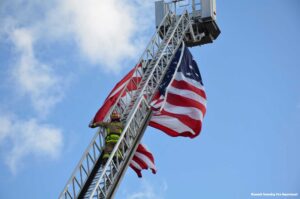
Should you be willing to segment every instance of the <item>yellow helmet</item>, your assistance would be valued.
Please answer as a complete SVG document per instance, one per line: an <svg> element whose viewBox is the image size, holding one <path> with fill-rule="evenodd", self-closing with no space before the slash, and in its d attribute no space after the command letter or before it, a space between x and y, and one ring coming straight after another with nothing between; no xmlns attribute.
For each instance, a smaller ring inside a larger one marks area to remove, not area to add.
<svg viewBox="0 0 300 199"><path fill-rule="evenodd" d="M111 116L111 120L120 120L120 114L115 110L114 110L111 115L110 118Z"/></svg>

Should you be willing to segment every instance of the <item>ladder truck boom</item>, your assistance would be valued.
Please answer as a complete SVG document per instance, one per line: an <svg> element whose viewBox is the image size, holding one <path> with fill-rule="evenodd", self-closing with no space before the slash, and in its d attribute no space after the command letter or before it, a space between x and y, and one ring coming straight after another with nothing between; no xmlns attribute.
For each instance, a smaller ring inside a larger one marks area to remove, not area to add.
<svg viewBox="0 0 300 199"><path fill-rule="evenodd" d="M60 195L58 199L94 199L114 198L113 197L127 169L147 126L152 114L150 103L160 84L176 52L181 45L193 46L211 42L217 37L220 32L213 17L206 21L202 21L201 15L194 14L200 11L195 9L196 5L194 0L192 5L193 9L191 13L187 8L183 8L178 15L175 11L171 9L169 4L160 1L156 3L156 16L160 16L159 12L163 12L163 17L157 17L156 22L158 22L156 31L138 62L139 63L135 68L133 76L140 76L142 80L138 82L132 77L127 84L132 83L138 88L135 92L129 92L125 85L119 97L106 116L104 120L108 121L111 112L118 111L125 126L121 135L105 165L102 166L102 161L104 142L104 138L106 134L105 129L99 128L83 155ZM213 23L212 29L207 28L203 23ZM121 152L121 158L114 158L118 152ZM122 94L127 93L126 98L121 98ZM208 2L214 2L214 0L201 0ZM206 37L210 38L203 42ZM201 28L197 27L204 26Z"/></svg>

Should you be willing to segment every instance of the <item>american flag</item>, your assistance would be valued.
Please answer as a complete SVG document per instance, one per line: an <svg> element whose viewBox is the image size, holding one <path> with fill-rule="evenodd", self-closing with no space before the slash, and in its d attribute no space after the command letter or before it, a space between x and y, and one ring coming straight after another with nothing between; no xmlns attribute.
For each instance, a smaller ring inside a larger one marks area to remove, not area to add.
<svg viewBox="0 0 300 199"><path fill-rule="evenodd" d="M197 64L193 58L188 48L184 47L178 50L162 82L159 87L159 89L154 98L152 105L154 112L149 125L153 127L161 130L167 134L174 137L179 136L194 138L200 133L202 125L202 121L206 111L206 96L201 77Z"/></svg>
<svg viewBox="0 0 300 199"><path fill-rule="evenodd" d="M154 175L156 172L156 168L154 162L154 158L152 154L143 144L139 144L137 149L130 163L130 167L137 173L138 177L142 177L141 171L144 169L148 169L149 167Z"/></svg>
<svg viewBox="0 0 300 199"><path fill-rule="evenodd" d="M175 55L163 80L151 104L153 111L153 115L150 121L149 125L162 131L171 136L183 136L193 138L201 132L202 121L206 111L206 97L200 73L197 65L187 47L184 47L179 49ZM141 73L135 72L135 67L114 87L95 116L92 122L102 121L109 112L111 108L116 102L119 96L122 94L121 98L126 103L130 102L125 100L129 94L137 90L136 84L132 83L131 80L133 79L137 82L141 81ZM153 155L140 143L129 166L141 177L141 170L150 168L154 174L156 171ZM142 70L141 64L136 66L138 70ZM127 92L121 92L126 88Z"/></svg>
<svg viewBox="0 0 300 199"><path fill-rule="evenodd" d="M137 88L136 84L132 82L134 81L138 83L140 82L142 78L138 72L135 72L135 66L122 80L117 83L108 96L105 100L102 106L98 111L92 121L92 123L94 123L99 121L103 121L108 112L109 112L111 108L116 102L119 96L122 94L122 99L125 103L129 103L130 102L125 99L129 99L126 97L129 93L124 92L122 93L126 86L128 92L134 92L138 89ZM142 70L141 65L140 63L137 67L138 70Z"/></svg>
<svg viewBox="0 0 300 199"><path fill-rule="evenodd" d="M122 95L121 97L124 103L129 103L131 102L126 99L131 99L126 96L129 95L129 92L135 92L137 89L136 84L131 81L133 78L135 82L139 82L141 81L141 77L139 72L135 72L135 68L133 68L121 81L117 83L115 87L112 90L104 102L102 106L98 111L92 121L92 123L98 122L99 121L103 121L105 117L109 112L111 108L116 102L119 96ZM156 169L154 161L154 158L152 154L144 145L140 143L138 146L136 151L130 163L130 167L137 173L138 177L142 177L141 171L144 169L151 169L154 174L156 173ZM137 70L142 70L141 65L140 63L138 66L137 64ZM121 93L125 88L127 89L127 93L125 92Z"/></svg>

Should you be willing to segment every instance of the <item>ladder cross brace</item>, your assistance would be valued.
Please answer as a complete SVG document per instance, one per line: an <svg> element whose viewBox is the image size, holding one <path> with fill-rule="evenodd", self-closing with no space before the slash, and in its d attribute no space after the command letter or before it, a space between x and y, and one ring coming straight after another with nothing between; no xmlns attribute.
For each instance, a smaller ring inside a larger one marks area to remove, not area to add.
<svg viewBox="0 0 300 199"><path fill-rule="evenodd" d="M125 86L116 102L104 120L108 120L110 114L114 109L122 114L122 119L126 124L124 129L108 160L105 165L101 168L101 157L104 144L104 137L106 133L104 129L100 128L93 138L66 185L59 199L94 198L107 198L113 196L114 192L126 170L141 138L143 134L151 115L151 109L149 105L173 58L177 50L180 46L183 40L185 34L191 26L189 16L187 10L179 17L171 13L167 13L156 32L150 41L139 61L140 64L135 67L134 74L135 77L141 77L141 81L137 82L135 78L131 78ZM131 83L137 87L136 92L128 92L127 84ZM122 159L114 158L119 151ZM121 98L125 92L128 94L125 98Z"/></svg>

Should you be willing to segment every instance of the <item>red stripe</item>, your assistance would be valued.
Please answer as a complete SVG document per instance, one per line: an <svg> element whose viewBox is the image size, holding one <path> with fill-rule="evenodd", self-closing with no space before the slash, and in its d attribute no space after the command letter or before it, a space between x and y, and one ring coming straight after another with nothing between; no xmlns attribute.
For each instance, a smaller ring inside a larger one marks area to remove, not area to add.
<svg viewBox="0 0 300 199"><path fill-rule="evenodd" d="M203 117L205 115L206 111L206 107L201 103L197 101L193 100L189 98L186 98L182 96L171 93L168 93L167 100L167 102L175 106L188 107L193 107L198 109L203 113Z"/></svg>
<svg viewBox="0 0 300 199"><path fill-rule="evenodd" d="M159 99L161 95L159 91L157 91L154 96L153 95L152 101L159 100Z"/></svg>
<svg viewBox="0 0 300 199"><path fill-rule="evenodd" d="M139 166L143 169L148 169L148 165L142 160L136 156L133 156L132 160L135 161L138 165L139 163Z"/></svg>
<svg viewBox="0 0 300 199"><path fill-rule="evenodd" d="M157 170L151 168L152 173L155 174L156 174Z"/></svg>
<svg viewBox="0 0 300 199"><path fill-rule="evenodd" d="M144 161L135 155L134 155L131 161L133 162L133 161L137 164L143 169L148 169L149 167L154 175L156 172L155 168L151 168L151 166L147 164L148 163ZM154 159L152 154L141 144L139 144L137 149L136 151L146 156L145 158L148 158L154 165ZM142 177L142 174L140 169L136 167L131 163L130 162L130 167L137 173L138 177Z"/></svg>
<svg viewBox="0 0 300 199"><path fill-rule="evenodd" d="M138 77L133 77L133 79L132 77L128 83L126 89L127 87L127 92L133 91L137 90L138 85L141 81L142 78ZM126 92L124 92L123 95L124 97L126 94Z"/></svg>
<svg viewBox="0 0 300 199"><path fill-rule="evenodd" d="M117 96L114 97L109 99L105 102L105 103L98 111L95 116L93 120L93 123L100 121L104 121L103 120L110 109L116 101L117 100Z"/></svg>
<svg viewBox="0 0 300 199"><path fill-rule="evenodd" d="M179 80L173 80L172 84L170 84L174 87L179 89L190 90L196 93L201 96L205 99L206 99L206 95L205 91L193 85L188 83L188 82L182 80L178 81Z"/></svg>
<svg viewBox="0 0 300 199"><path fill-rule="evenodd" d="M201 124L199 133L196 133L195 135L190 132L186 131L186 132L179 133L181 132L177 132L167 127L152 121L150 121L149 126L151 126L160 130L164 132L170 136L175 137L181 136L184 137L188 137L193 138L199 135L201 131L201 126L202 126Z"/></svg>
<svg viewBox="0 0 300 199"><path fill-rule="evenodd" d="M165 100L163 99L159 99L151 102L155 104L155 105L160 103Z"/></svg>
<svg viewBox="0 0 300 199"><path fill-rule="evenodd" d="M138 169L131 164L130 163L130 167L135 171L139 178L141 178L142 177L141 170Z"/></svg>
<svg viewBox="0 0 300 199"><path fill-rule="evenodd" d="M199 132L201 127L201 123L200 118L194 119L193 119L188 116L181 114L176 114L168 112L164 110L162 110L162 111L158 116L159 118L159 115L164 115L172 117L177 119L184 124L192 129L195 133Z"/></svg>
<svg viewBox="0 0 300 199"><path fill-rule="evenodd" d="M110 97L112 93L116 90L117 90L117 88L121 87L123 84L131 78L134 72L134 68L130 71L129 72L122 80L117 83L109 94L108 97Z"/></svg>
<svg viewBox="0 0 300 199"><path fill-rule="evenodd" d="M154 164L154 158L152 154L141 144L140 143L136 151L144 155Z"/></svg>
<svg viewBox="0 0 300 199"><path fill-rule="evenodd" d="M97 112L93 120L93 123L101 121L103 121L103 120L110 109L116 102L123 89L122 89L116 93L112 96L111 96L119 87L124 86L124 82L125 84L131 77L133 80L128 83L127 88L129 91L132 90L136 90L137 88L135 84L132 81L138 82L138 84L141 80L141 77L132 77L136 69L137 68L135 67L120 81L117 83L108 96L104 102L104 103L100 109ZM141 65L140 63L137 67L141 67ZM126 95L125 91L124 94Z"/></svg>

